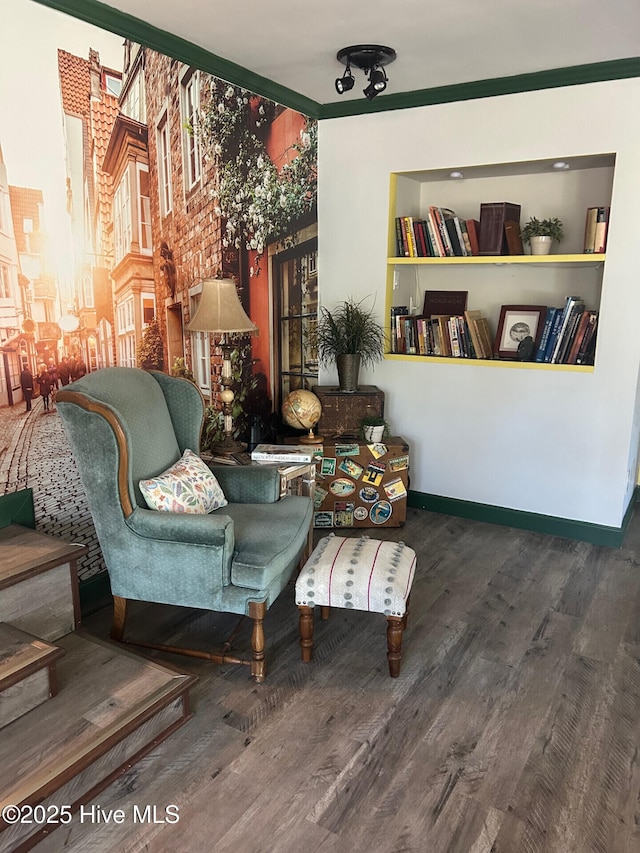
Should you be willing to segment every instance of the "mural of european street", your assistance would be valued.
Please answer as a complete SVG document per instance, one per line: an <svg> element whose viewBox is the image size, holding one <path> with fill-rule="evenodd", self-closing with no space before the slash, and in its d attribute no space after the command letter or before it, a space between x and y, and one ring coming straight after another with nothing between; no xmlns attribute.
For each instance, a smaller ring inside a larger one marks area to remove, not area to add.
<svg viewBox="0 0 640 853"><path fill-rule="evenodd" d="M28 0L15 0L4 10L0 34L0 494L33 488L37 529L90 545L80 572L82 580L104 569L74 464L54 404L47 399L47 378L64 385L87 372L113 366L155 368L192 377L208 402L206 436L213 442L221 427L219 339L204 333L189 333L186 328L199 303L203 279L221 276L234 278L243 307L260 331L259 338L237 342L236 399L262 412L276 412L288 391L315 384L318 358L309 343L317 315L317 127L309 118L189 65ZM247 426L249 411L236 414L237 430ZM34 387L32 409L28 411L29 387Z"/></svg>

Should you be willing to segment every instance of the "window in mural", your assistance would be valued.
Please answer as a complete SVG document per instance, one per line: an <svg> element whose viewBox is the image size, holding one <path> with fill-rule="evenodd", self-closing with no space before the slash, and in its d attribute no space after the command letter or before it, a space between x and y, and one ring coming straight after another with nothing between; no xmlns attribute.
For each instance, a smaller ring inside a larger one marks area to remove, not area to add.
<svg viewBox="0 0 640 853"><path fill-rule="evenodd" d="M160 202L160 208L162 215L166 216L172 209L171 162L171 153L168 118L165 112L158 127L158 167Z"/></svg>
<svg viewBox="0 0 640 853"><path fill-rule="evenodd" d="M209 334L202 332L190 332L192 356L192 368L196 383L205 397L211 397L211 350ZM203 285L199 284L190 289L189 294L190 317L194 316L198 306Z"/></svg>
<svg viewBox="0 0 640 853"><path fill-rule="evenodd" d="M199 73L192 71L181 84L181 98L184 156L185 189L189 190L201 179L201 153L199 136L194 131L198 123L199 91Z"/></svg>
<svg viewBox="0 0 640 853"><path fill-rule="evenodd" d="M317 321L318 299L317 282L317 240L312 240L275 257L275 264L277 271L280 372L280 392L279 403L292 390L300 388L310 389L317 383L318 371L317 353L313 345L313 328Z"/></svg>
<svg viewBox="0 0 640 853"><path fill-rule="evenodd" d="M138 240L141 254L151 254L152 250L151 221L151 209L149 179L149 171L147 166L137 162L137 175L138 197L137 209L139 229L138 230Z"/></svg>

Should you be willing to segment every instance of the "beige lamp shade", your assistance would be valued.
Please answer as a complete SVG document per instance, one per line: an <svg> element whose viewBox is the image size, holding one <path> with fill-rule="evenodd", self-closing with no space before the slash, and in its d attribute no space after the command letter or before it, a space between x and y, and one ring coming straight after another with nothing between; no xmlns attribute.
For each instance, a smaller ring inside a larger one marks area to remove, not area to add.
<svg viewBox="0 0 640 853"><path fill-rule="evenodd" d="M199 302L194 316L186 329L191 332L233 333L256 334L258 329L245 312L239 300L235 282L230 279L207 279L202 282L202 290Z"/></svg>

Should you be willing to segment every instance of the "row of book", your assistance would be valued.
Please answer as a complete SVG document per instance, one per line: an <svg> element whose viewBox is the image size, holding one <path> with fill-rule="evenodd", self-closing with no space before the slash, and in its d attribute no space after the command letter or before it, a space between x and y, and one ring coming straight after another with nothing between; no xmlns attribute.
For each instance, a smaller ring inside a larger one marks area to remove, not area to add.
<svg viewBox="0 0 640 853"><path fill-rule="evenodd" d="M542 363L588 365L594 364L598 317L598 311L586 309L581 297L567 296L564 308L547 307L541 336L534 361Z"/></svg>
<svg viewBox="0 0 640 853"><path fill-rule="evenodd" d="M479 221L471 219L467 220L458 217L451 209L430 206L425 219L403 216L396 217L396 255L400 257L462 257L479 255L478 237L479 233Z"/></svg>
<svg viewBox="0 0 640 853"><path fill-rule="evenodd" d="M610 208L608 207L591 207L587 209L585 230L584 253L604 253L606 249Z"/></svg>
<svg viewBox="0 0 640 853"><path fill-rule="evenodd" d="M487 319L478 310L466 310L461 315L444 315L418 316L407 314L404 307L392 308L391 325L391 351L397 353L411 355L443 356L447 357L489 359L493 358L493 349L492 338Z"/></svg>

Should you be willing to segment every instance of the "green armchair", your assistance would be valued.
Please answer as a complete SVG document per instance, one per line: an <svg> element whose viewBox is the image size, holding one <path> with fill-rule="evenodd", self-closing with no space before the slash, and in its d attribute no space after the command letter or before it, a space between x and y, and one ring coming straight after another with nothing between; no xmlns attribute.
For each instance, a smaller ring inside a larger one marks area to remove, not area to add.
<svg viewBox="0 0 640 853"><path fill-rule="evenodd" d="M211 466L229 504L206 514L149 510L138 483L157 476L177 462L186 449L199 453L205 401L194 383L158 372L116 367L96 370L58 392L57 403L81 477L110 579L115 604L111 637L123 643L127 605L131 599L248 615L252 620L252 657L248 660L231 655L226 647L220 653L163 646L151 642L135 644L192 655L214 661L249 664L254 681L264 681L265 665L263 621L266 611L284 588L305 553L312 516L311 499L300 496L280 496L280 477L274 468L255 466Z"/></svg>

